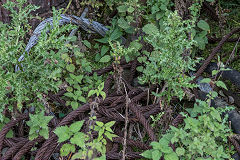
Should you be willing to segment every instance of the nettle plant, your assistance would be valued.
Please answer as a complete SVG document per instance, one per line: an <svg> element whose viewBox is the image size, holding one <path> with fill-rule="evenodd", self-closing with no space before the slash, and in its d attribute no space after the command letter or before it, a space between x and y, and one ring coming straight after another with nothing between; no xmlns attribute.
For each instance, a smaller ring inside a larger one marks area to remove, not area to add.
<svg viewBox="0 0 240 160"><path fill-rule="evenodd" d="M196 43L193 39L188 39L187 32L192 29L191 20L183 20L178 16L177 12L169 12L169 16L167 20L163 24L164 28L159 29L156 25L151 23L144 26L143 31L147 34L145 38L146 41L154 47L152 52L143 51L144 55L138 58L139 62L145 65L137 68L137 70L143 73L139 79L141 83L145 83L160 84L164 81L167 85L167 90L160 94L154 94L160 96L167 96L169 101L172 96L176 96L181 99L184 95L182 88L186 87L188 88L192 88L196 85L189 83L193 78L183 74L189 70L194 70L194 65L198 61L191 58L191 50Z"/></svg>
<svg viewBox="0 0 240 160"><path fill-rule="evenodd" d="M75 153L72 158L73 160L76 159L85 159L90 158L88 159L102 160L106 159L106 148L107 140L105 139L110 139L112 142L112 138L116 136L111 128L115 123L114 121L109 122L104 124L103 122L98 121L97 120L95 125L93 126L93 130L97 132L98 133L98 137L94 139L90 136L93 133L86 134L80 131L84 123L83 119L82 121L79 121L75 122L69 126L70 127L66 126L57 127L54 132L58 137L58 141L59 143L64 142L69 142L64 144L63 145L60 150L60 155L62 156L66 156L70 154L71 153ZM97 158L100 152L101 156ZM91 118L96 119L96 116Z"/></svg>

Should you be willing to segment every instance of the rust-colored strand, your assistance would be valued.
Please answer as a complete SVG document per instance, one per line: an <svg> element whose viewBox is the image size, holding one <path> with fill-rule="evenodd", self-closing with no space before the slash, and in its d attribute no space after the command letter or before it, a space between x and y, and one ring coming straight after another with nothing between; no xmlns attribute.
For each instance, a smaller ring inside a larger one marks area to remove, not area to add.
<svg viewBox="0 0 240 160"><path fill-rule="evenodd" d="M148 118L149 117L151 116L149 115L155 115L161 112L161 109L159 105L153 105L151 110L147 111L143 112L145 111L141 111L144 113L144 117Z"/></svg>
<svg viewBox="0 0 240 160"><path fill-rule="evenodd" d="M29 115L27 114L23 114L25 115L22 115L16 118L16 120L13 119L4 126L0 132L0 151L2 150L4 139L6 135L12 127L14 127L19 121L29 118ZM2 159L1 154L0 155L0 159Z"/></svg>
<svg viewBox="0 0 240 160"><path fill-rule="evenodd" d="M106 94L107 97L109 95L109 91L111 87L111 84L113 80L113 75L109 75L107 79L105 80L104 85L104 89L103 90Z"/></svg>
<svg viewBox="0 0 240 160"><path fill-rule="evenodd" d="M218 42L222 40L222 38L210 37L208 37L208 43L214 43ZM230 38L225 41L226 42L237 42L239 38L232 38L230 39Z"/></svg>
<svg viewBox="0 0 240 160"><path fill-rule="evenodd" d="M172 121L172 126L176 127L180 124L183 123L184 118L185 117L180 114L178 114L176 118Z"/></svg>
<svg viewBox="0 0 240 160"><path fill-rule="evenodd" d="M11 139L5 138L4 140L4 144L5 144L9 147L11 147L15 145L15 144Z"/></svg>
<svg viewBox="0 0 240 160"><path fill-rule="evenodd" d="M152 141L156 141L157 139L152 129L147 121L141 112L136 105L137 104L131 103L129 105L130 110L132 110L135 114L140 123L143 125L147 132L151 140Z"/></svg>
<svg viewBox="0 0 240 160"><path fill-rule="evenodd" d="M7 160L11 158L12 160L12 158L16 153L16 152L20 150L20 148L21 148L27 143L28 143L29 140L27 139L25 139L19 142L15 145L7 150L7 151L2 158L2 160Z"/></svg>
<svg viewBox="0 0 240 160"><path fill-rule="evenodd" d="M81 106L77 109L69 113L57 126L57 127L65 125L67 125L73 121L77 116L79 116L80 113L83 113L89 110L90 110L90 108L89 104L84 104L86 105ZM38 151L36 155L35 159L40 160L44 157L44 153L45 154L47 150L50 150L51 153L53 149L54 150L55 147L49 148L48 146L52 144L50 143L54 144L57 140L57 136L52 132L55 130L51 131L49 139L45 141L41 147Z"/></svg>
<svg viewBox="0 0 240 160"><path fill-rule="evenodd" d="M30 141L23 146L19 151L20 152L16 152L18 153L13 157L13 160L21 160L22 156L30 150L31 150L31 148L36 144L34 143L39 143L43 141L45 139L43 137L39 137L37 138L32 141Z"/></svg>
<svg viewBox="0 0 240 160"><path fill-rule="evenodd" d="M214 48L209 56L204 62L203 64L197 72L194 80L195 82L197 78L201 75L208 65L213 58L216 54L220 48L221 48L228 38L229 38L235 33L239 32L240 30L240 28L236 28L234 29L229 33L225 36L223 38L219 43L218 46Z"/></svg>
<svg viewBox="0 0 240 160"><path fill-rule="evenodd" d="M135 75L136 71L136 70L138 63L138 62L136 58L132 63L131 70L131 74L129 79L128 82L131 82L133 79Z"/></svg>
<svg viewBox="0 0 240 160"><path fill-rule="evenodd" d="M113 144L112 148L110 152L117 152L119 148L119 144L117 143L113 143Z"/></svg>
<svg viewBox="0 0 240 160"><path fill-rule="evenodd" d="M240 146L238 142L232 137L228 137L228 140L232 143L239 155L240 155Z"/></svg>
<svg viewBox="0 0 240 160"><path fill-rule="evenodd" d="M126 159L139 159L143 158L140 154L142 153L140 152L127 152L126 155ZM106 154L108 160L109 159L114 159L118 160L121 159L122 155L121 153L117 152L110 152Z"/></svg>

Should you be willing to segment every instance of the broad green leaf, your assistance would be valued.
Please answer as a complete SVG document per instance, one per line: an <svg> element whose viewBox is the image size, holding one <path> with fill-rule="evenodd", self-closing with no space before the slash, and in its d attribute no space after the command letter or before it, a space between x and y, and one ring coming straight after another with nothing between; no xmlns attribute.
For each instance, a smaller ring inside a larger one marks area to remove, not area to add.
<svg viewBox="0 0 240 160"><path fill-rule="evenodd" d="M91 43L89 41L85 40L83 42L84 46L85 45L89 48L91 49Z"/></svg>
<svg viewBox="0 0 240 160"><path fill-rule="evenodd" d="M212 76L214 76L220 71L216 70L213 70L212 72Z"/></svg>
<svg viewBox="0 0 240 160"><path fill-rule="evenodd" d="M106 93L102 91L101 90L100 94L103 98L103 101L106 97Z"/></svg>
<svg viewBox="0 0 240 160"><path fill-rule="evenodd" d="M142 29L146 34L153 35L160 33L159 32L158 28L153 24L152 23L150 24L146 24Z"/></svg>
<svg viewBox="0 0 240 160"><path fill-rule="evenodd" d="M116 40L122 36L122 32L117 28L111 33L109 40L110 38L110 41Z"/></svg>
<svg viewBox="0 0 240 160"><path fill-rule="evenodd" d="M211 81L211 79L209 78L205 78L201 80L200 83L210 83Z"/></svg>
<svg viewBox="0 0 240 160"><path fill-rule="evenodd" d="M127 22L122 16L119 20L118 18L118 23L119 27L124 28L122 29L126 29L130 28L130 26Z"/></svg>
<svg viewBox="0 0 240 160"><path fill-rule="evenodd" d="M173 153L165 154L164 155L164 159L167 160L179 160L178 156L177 155L175 152L171 152Z"/></svg>
<svg viewBox="0 0 240 160"><path fill-rule="evenodd" d="M69 130L74 133L78 132L78 130L79 132L82 127L84 123L84 120L80 121L78 121L73 123L73 124L70 125Z"/></svg>
<svg viewBox="0 0 240 160"><path fill-rule="evenodd" d="M136 41L132 41L129 46L131 48L135 48L133 49L140 50L142 48L142 44Z"/></svg>
<svg viewBox="0 0 240 160"><path fill-rule="evenodd" d="M119 137L117 135L113 134L109 133L111 132L107 132L105 133L104 133L106 137L112 141L112 138L117 137Z"/></svg>
<svg viewBox="0 0 240 160"><path fill-rule="evenodd" d="M224 82L220 81L217 81L216 84L217 86L225 89L228 90Z"/></svg>
<svg viewBox="0 0 240 160"><path fill-rule="evenodd" d="M75 70L75 66L72 64L70 64L66 66L66 69L70 72L74 72Z"/></svg>
<svg viewBox="0 0 240 160"><path fill-rule="evenodd" d="M107 123L104 125L107 127L112 127L115 123L115 121L111 121Z"/></svg>
<svg viewBox="0 0 240 160"><path fill-rule="evenodd" d="M80 96L79 95L78 100L84 103L86 103L86 98L82 97L84 96Z"/></svg>
<svg viewBox="0 0 240 160"><path fill-rule="evenodd" d="M78 103L79 102L73 101L72 100L71 105L74 110L78 108Z"/></svg>
<svg viewBox="0 0 240 160"><path fill-rule="evenodd" d="M182 148L178 147L176 150L177 155L180 156L181 156L185 154L185 149L181 147Z"/></svg>
<svg viewBox="0 0 240 160"><path fill-rule="evenodd" d="M74 145L70 144L63 144L63 145L60 150L60 155L62 156L66 156L70 153L72 153L70 152L74 153L76 149Z"/></svg>
<svg viewBox="0 0 240 160"><path fill-rule="evenodd" d="M96 124L101 127L105 126L104 125L104 123L99 121L96 121Z"/></svg>
<svg viewBox="0 0 240 160"><path fill-rule="evenodd" d="M206 31L210 31L210 28L207 22L203 20L200 20L197 24L197 26L201 29Z"/></svg>
<svg viewBox="0 0 240 160"><path fill-rule="evenodd" d="M49 137L49 133L48 130L44 129L42 129L39 131L39 135L45 138L46 139L50 138Z"/></svg>
<svg viewBox="0 0 240 160"><path fill-rule="evenodd" d="M210 113L212 117L220 122L221 122L221 118L220 113L216 110L215 109L210 112Z"/></svg>
<svg viewBox="0 0 240 160"><path fill-rule="evenodd" d="M77 37L75 36L70 36L66 39L69 41L73 42L77 40Z"/></svg>
<svg viewBox="0 0 240 160"><path fill-rule="evenodd" d="M96 90L90 90L88 94L88 98L89 97L95 94L96 92Z"/></svg>
<svg viewBox="0 0 240 160"><path fill-rule="evenodd" d="M160 160L160 159L162 155L162 153L158 150L154 150L152 153L152 159L155 160Z"/></svg>
<svg viewBox="0 0 240 160"><path fill-rule="evenodd" d="M125 12L128 10L128 6L126 5L122 5L118 7L117 8L118 12L124 13Z"/></svg>
<svg viewBox="0 0 240 160"><path fill-rule="evenodd" d="M104 56L107 52L109 49L109 47L104 45L103 45L101 49L101 56Z"/></svg>
<svg viewBox="0 0 240 160"><path fill-rule="evenodd" d="M109 55L105 55L105 56L101 58L99 62L104 63L106 63L110 61L111 57Z"/></svg>
<svg viewBox="0 0 240 160"><path fill-rule="evenodd" d="M134 12L135 9L131 6L129 7L128 7L127 11L130 13Z"/></svg>
<svg viewBox="0 0 240 160"><path fill-rule="evenodd" d="M68 92L64 94L66 96L72 98L75 96L72 92Z"/></svg>
<svg viewBox="0 0 240 160"><path fill-rule="evenodd" d="M106 37L99 39L94 39L97 41L101 43L108 43L108 37Z"/></svg>
<svg viewBox="0 0 240 160"><path fill-rule="evenodd" d="M152 159L152 151L154 150L147 150L142 153L140 154L144 157L150 159Z"/></svg>
<svg viewBox="0 0 240 160"><path fill-rule="evenodd" d="M65 141L69 139L71 135L71 132L70 134L68 126L59 126L61 127L57 127L54 132L58 137L59 138L58 141L60 143Z"/></svg>
<svg viewBox="0 0 240 160"><path fill-rule="evenodd" d="M88 140L86 138L86 134L82 133L83 132L79 132L75 134L74 135L70 140L70 141L72 144L76 144L78 146L82 148L84 148L86 143L85 144L85 140Z"/></svg>

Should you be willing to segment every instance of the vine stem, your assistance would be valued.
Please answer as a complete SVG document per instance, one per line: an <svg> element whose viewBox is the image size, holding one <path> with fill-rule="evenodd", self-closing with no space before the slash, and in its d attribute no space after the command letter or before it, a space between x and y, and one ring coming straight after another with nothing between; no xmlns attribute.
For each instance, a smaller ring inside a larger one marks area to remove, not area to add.
<svg viewBox="0 0 240 160"><path fill-rule="evenodd" d="M125 159L127 144L127 129L129 120L128 119L128 110L129 106L128 108L130 102L131 102L129 97L128 96L125 84L121 79L122 84L123 84L126 96L126 100L125 115L125 123L124 134L123 147L122 156L122 160L126 160Z"/></svg>
<svg viewBox="0 0 240 160"><path fill-rule="evenodd" d="M66 12L69 8L72 2L72 0L70 0L66 8L63 13L64 15Z"/></svg>

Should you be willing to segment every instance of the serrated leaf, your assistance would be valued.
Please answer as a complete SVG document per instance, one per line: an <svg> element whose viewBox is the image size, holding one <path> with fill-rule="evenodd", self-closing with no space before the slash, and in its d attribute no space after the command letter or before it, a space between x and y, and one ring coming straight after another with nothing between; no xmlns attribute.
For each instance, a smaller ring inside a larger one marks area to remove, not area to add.
<svg viewBox="0 0 240 160"><path fill-rule="evenodd" d="M73 123L73 124L70 125L69 130L74 133L78 132L78 130L79 132L82 127L84 123L84 120L80 121L78 121Z"/></svg>
<svg viewBox="0 0 240 160"><path fill-rule="evenodd" d="M217 86L225 89L228 90L224 82L220 81L217 81L216 84Z"/></svg>
<svg viewBox="0 0 240 160"><path fill-rule="evenodd" d="M118 7L117 8L118 12L124 13L125 12L128 10L128 6L126 5L122 5Z"/></svg>
<svg viewBox="0 0 240 160"><path fill-rule="evenodd" d="M104 56L107 52L109 49L109 47L104 45L103 45L101 49L101 56Z"/></svg>
<svg viewBox="0 0 240 160"><path fill-rule="evenodd" d="M69 130L68 126L59 126L61 127L57 127L54 132L58 137L59 138L58 141L60 143L65 141L69 139L71 135L69 131Z"/></svg>
<svg viewBox="0 0 240 160"><path fill-rule="evenodd" d="M180 156L184 155L185 153L185 149L181 147L178 147L176 150L177 155Z"/></svg>
<svg viewBox="0 0 240 160"><path fill-rule="evenodd" d="M88 140L86 138L86 134L82 133L83 132L79 132L75 134L74 135L70 140L70 141L72 144L76 144L78 146L82 148L84 148L85 144L85 140Z"/></svg>
<svg viewBox="0 0 240 160"><path fill-rule="evenodd" d="M39 135L45 137L43 138L48 139L49 138L49 134L48 130L44 129L42 129L39 131Z"/></svg>
<svg viewBox="0 0 240 160"><path fill-rule="evenodd" d="M136 41L132 41L129 46L131 48L135 48L133 49L140 50L142 48L142 44Z"/></svg>
<svg viewBox="0 0 240 160"><path fill-rule="evenodd" d="M70 64L66 66L66 69L70 72L74 72L75 70L75 66L72 64Z"/></svg>
<svg viewBox="0 0 240 160"><path fill-rule="evenodd" d="M218 111L216 110L211 111L210 113L212 117L220 122L221 122L221 117Z"/></svg>
<svg viewBox="0 0 240 160"><path fill-rule="evenodd" d="M122 36L122 32L117 28L111 33L109 40L110 38L110 41L116 40Z"/></svg>
<svg viewBox="0 0 240 160"><path fill-rule="evenodd" d="M142 29L146 34L153 35L160 33L159 32L158 28L153 24L152 23L150 24L146 24Z"/></svg>
<svg viewBox="0 0 240 160"><path fill-rule="evenodd" d="M110 61L111 57L109 55L105 55L105 56L101 58L99 62L104 63L106 63Z"/></svg>
<svg viewBox="0 0 240 160"><path fill-rule="evenodd" d="M60 150L60 155L62 156L66 156L70 153L72 152L73 154L75 151L76 150L74 145L70 144L63 144L63 145Z"/></svg>
<svg viewBox="0 0 240 160"><path fill-rule="evenodd" d="M162 153L158 150L154 150L152 153L152 159L155 160L160 160L160 159L162 155Z"/></svg>
<svg viewBox="0 0 240 160"><path fill-rule="evenodd" d="M197 24L197 26L201 29L206 31L210 31L210 28L207 22L203 20L200 20Z"/></svg>
<svg viewBox="0 0 240 160"><path fill-rule="evenodd" d="M164 155L164 159L167 160L179 160L178 156L177 155L175 152L171 152L173 153L165 154Z"/></svg>
<svg viewBox="0 0 240 160"><path fill-rule="evenodd" d="M118 18L118 26L124 29L126 29L130 28L130 26L127 22L122 16L119 20Z"/></svg>
<svg viewBox="0 0 240 160"><path fill-rule="evenodd" d="M150 159L152 159L152 150L147 150L142 153L140 154L144 157Z"/></svg>

